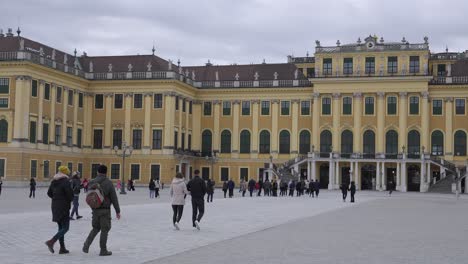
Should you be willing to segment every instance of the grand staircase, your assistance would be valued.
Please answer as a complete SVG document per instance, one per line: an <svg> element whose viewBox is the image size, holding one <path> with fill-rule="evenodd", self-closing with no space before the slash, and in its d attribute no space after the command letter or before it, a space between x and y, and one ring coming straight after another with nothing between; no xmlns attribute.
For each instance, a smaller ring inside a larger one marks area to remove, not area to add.
<svg viewBox="0 0 468 264"><path fill-rule="evenodd" d="M428 192L433 193L443 193L448 194L453 193L452 186L456 183L456 192L460 194L461 190L458 190L461 180L467 177L466 167L459 168L454 164L445 160L438 158L440 157L431 156L430 162L435 165L445 168L446 175L441 179L434 184L430 185Z"/></svg>

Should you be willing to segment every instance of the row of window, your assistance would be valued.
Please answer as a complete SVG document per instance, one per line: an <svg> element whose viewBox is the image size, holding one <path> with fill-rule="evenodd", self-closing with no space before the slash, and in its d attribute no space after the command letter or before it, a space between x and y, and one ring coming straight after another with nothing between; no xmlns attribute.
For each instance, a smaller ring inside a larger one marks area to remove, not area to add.
<svg viewBox="0 0 468 264"><path fill-rule="evenodd" d="M387 59L387 74L394 74L398 73L398 56L388 56ZM409 56L409 73L416 74L420 72L420 61L419 56ZM365 74L371 75L375 73L375 57L365 57ZM353 58L343 58L343 75L353 75ZM333 71L332 58L323 58L323 75L332 75Z"/></svg>
<svg viewBox="0 0 468 264"><path fill-rule="evenodd" d="M48 160L44 160L42 165L43 169L42 174L43 178L48 178L52 176L57 172L59 167L62 166L62 161L56 161L55 164L55 170L51 172L50 169L50 161ZM33 178L37 178L38 176L38 160L30 160L30 177ZM83 172L83 164L81 163L77 163L77 168L76 166L77 171L82 172ZM67 166L71 173L73 170L73 162L69 162L68 161ZM0 158L0 174L1 172L1 162L2 160ZM5 163L4 159L2 163Z"/></svg>
<svg viewBox="0 0 468 264"><path fill-rule="evenodd" d="M9 95L9 78L0 78L0 95L5 94ZM9 106L9 98L3 97L4 98L0 98L0 109L7 109Z"/></svg>
<svg viewBox="0 0 468 264"><path fill-rule="evenodd" d="M241 101L241 115L246 116L251 115L251 101ZM280 101L280 107L281 115L290 115L291 101ZM301 115L310 115L311 111L311 101L300 101L301 109ZM223 116L230 116L232 113L232 105L231 101L223 101L222 106L222 110ZM261 104L261 115L270 115L270 101L261 101L260 106ZM203 107L203 111L205 116L212 116L212 102L204 102Z"/></svg>
<svg viewBox="0 0 468 264"><path fill-rule="evenodd" d="M133 163L131 163L129 168L130 172L130 178L134 180L140 180L141 178L141 164ZM121 164L117 163L111 163L110 166L110 179L112 179L116 180L121 178ZM151 179L156 180L160 180L160 168L161 170L160 164L151 164L150 167L150 175ZM91 163L91 178L95 178L97 176L97 172L98 168L101 164L97 163L93 163L92 165Z"/></svg>
<svg viewBox="0 0 468 264"><path fill-rule="evenodd" d="M64 91L63 87L57 85L56 90L56 95L55 102L60 104L63 100L63 95ZM31 89L31 96L34 97L38 97L38 80L32 80ZM45 83L44 86L44 99L46 100L50 100L51 92L51 86L49 83ZM67 103L69 106L73 106L75 93L72 89L68 90L68 96ZM78 107L82 108L83 106L83 98L84 94L82 92L78 92Z"/></svg>
<svg viewBox="0 0 468 264"><path fill-rule="evenodd" d="M38 129L36 121L30 121L29 132L29 139L30 143L37 143L38 138L37 137L37 131ZM54 143L58 146L62 145L62 125L55 125ZM42 130L42 144L49 144L49 123L43 123ZM73 127L66 127L66 146L71 147L73 146ZM82 135L83 133L81 128L77 128L77 142L76 147L81 148L82 146ZM0 123L0 143L1 141L1 131L2 127L1 122L6 120L2 120ZM6 130L8 126L6 122Z"/></svg>
<svg viewBox="0 0 468 264"><path fill-rule="evenodd" d="M124 109L124 94L114 94L114 109ZM133 94L133 109L143 109L143 94ZM153 94L153 109L163 109L163 94ZM94 105L95 109L104 109L104 94L95 94L95 101ZM175 101L175 110L179 110L179 98L180 97L176 96ZM185 112L187 108L186 103L186 99L182 99L182 111ZM189 114L192 114L193 103L189 100L189 107L188 105Z"/></svg>

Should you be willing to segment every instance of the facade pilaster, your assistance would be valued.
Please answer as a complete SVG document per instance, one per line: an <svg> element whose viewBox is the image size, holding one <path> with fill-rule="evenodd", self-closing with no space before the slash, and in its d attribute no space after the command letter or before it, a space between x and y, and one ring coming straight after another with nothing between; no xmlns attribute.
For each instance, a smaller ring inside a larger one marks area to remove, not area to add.
<svg viewBox="0 0 468 264"><path fill-rule="evenodd" d="M238 100L234 100L233 103L233 123L232 142L233 142L232 147L232 156L237 159L240 148L239 150L239 139L240 135L239 131L239 127L240 107L240 101Z"/></svg>
<svg viewBox="0 0 468 264"><path fill-rule="evenodd" d="M115 96L111 93L106 93L105 95L104 93L105 107L105 112L104 133L104 149L109 149L112 147L111 144L111 134L112 126L111 128L112 114L112 106L113 96ZM130 142L131 141L126 142L129 144Z"/></svg>
<svg viewBox="0 0 468 264"><path fill-rule="evenodd" d="M193 109L192 114L192 127L193 125L192 132L192 149L195 151L200 151L201 149L201 117L202 105L200 101L196 100L197 101L193 101L192 105Z"/></svg>
<svg viewBox="0 0 468 264"><path fill-rule="evenodd" d="M55 84L51 84L50 87L50 107L51 111L50 115L51 115L49 126L49 142L51 145L55 144L59 144L55 142L55 125L56 127L55 120L56 99L57 91L57 85ZM63 105L63 100L62 103Z"/></svg>
<svg viewBox="0 0 468 264"><path fill-rule="evenodd" d="M312 143L314 147L314 148L319 149L319 136L320 116L320 95L319 93L315 93L313 94L312 119Z"/></svg>
<svg viewBox="0 0 468 264"><path fill-rule="evenodd" d="M79 95L78 91L75 91L74 95L73 106L73 119L72 138L72 144L75 148L77 146L78 140L78 132L77 134L78 128L78 113Z"/></svg>
<svg viewBox="0 0 468 264"><path fill-rule="evenodd" d="M189 139L188 141L189 133L189 124L190 116L189 112L190 102L189 100L185 100L185 105L186 109L185 116L185 127L186 131L185 136L185 148L188 149ZM190 167L188 166L187 166L188 168ZM190 174L185 174L188 175Z"/></svg>
<svg viewBox="0 0 468 264"><path fill-rule="evenodd" d="M422 140L421 145L425 150L430 152L430 143L429 121L430 123L429 116L429 105L428 101L429 93L425 91L421 93L422 97L422 114L421 119L422 117L421 123L421 127L422 131L421 136L422 134Z"/></svg>
<svg viewBox="0 0 468 264"><path fill-rule="evenodd" d="M355 153L360 153L362 149L361 138L362 114L362 93L358 92L353 94L353 107L354 125L353 132L354 136L353 139L354 143L353 145L353 149Z"/></svg>
<svg viewBox="0 0 468 264"><path fill-rule="evenodd" d="M165 154L169 154L173 153L174 145L174 126L175 120L174 122L175 116L175 93L169 92L164 94L165 111L164 112L165 116L164 123L164 152Z"/></svg>
<svg viewBox="0 0 468 264"><path fill-rule="evenodd" d="M67 131L68 117L68 102L69 92L70 88L66 87L63 87L63 96L62 107L63 105L62 112L62 125L61 130L62 128L62 134L61 138L62 142L56 145L59 145L66 146Z"/></svg>
<svg viewBox="0 0 468 264"><path fill-rule="evenodd" d="M299 112L299 108L300 100L298 99L294 99L296 100L292 100L292 124L291 143L291 154L295 154L299 153L298 138L298 132Z"/></svg>
<svg viewBox="0 0 468 264"><path fill-rule="evenodd" d="M449 98L445 98L445 134L444 138L445 140L444 149L445 159L449 160L453 160L454 151L453 146L454 146L453 137L453 99L454 98L450 97Z"/></svg>
<svg viewBox="0 0 468 264"><path fill-rule="evenodd" d="M152 107L151 102L153 95L152 93L145 93L144 96L144 120L143 143L143 153L148 153L148 155L151 148L150 137L151 139L151 113Z"/></svg>
<svg viewBox="0 0 468 264"><path fill-rule="evenodd" d="M14 118L13 141L19 143L24 142L28 142L29 136L29 114L31 86L31 76L17 76L16 79L15 95Z"/></svg>
<svg viewBox="0 0 468 264"><path fill-rule="evenodd" d="M278 146L278 122L279 108L280 100L278 99L274 99L276 100L272 100L272 111L271 115L272 119L271 142L271 152L274 158L278 158L277 157L279 151Z"/></svg>
<svg viewBox="0 0 468 264"><path fill-rule="evenodd" d="M182 148L182 133L184 132L183 121L183 100L185 99L179 96L174 100L178 100L179 110L178 116L179 116L178 124L177 125L179 129L178 131L177 138L178 145L177 148Z"/></svg>
<svg viewBox="0 0 468 264"><path fill-rule="evenodd" d="M338 153L341 151L340 136L340 118L341 114L340 109L340 102L341 94L339 93L334 93L333 96L333 104L332 102L333 109L332 113L333 121L333 128L332 141L333 151Z"/></svg>
<svg viewBox="0 0 468 264"><path fill-rule="evenodd" d="M399 95L399 100L398 104L399 108L399 129L398 133L399 137L399 144L398 151L402 150L402 146L405 146L405 150L407 146L407 120L408 114L407 93L405 92L400 92Z"/></svg>
<svg viewBox="0 0 468 264"><path fill-rule="evenodd" d="M124 132L124 140L129 146L131 143L131 114L132 104L133 94L131 93L126 93L125 95L124 93L125 101L125 113ZM165 134L164 137L164 141L166 137L166 135Z"/></svg>
<svg viewBox="0 0 468 264"><path fill-rule="evenodd" d="M385 93L381 92L378 92L377 95L377 148L376 150L377 154L381 154L385 153L384 145L385 139L384 124L385 126Z"/></svg>
<svg viewBox="0 0 468 264"><path fill-rule="evenodd" d="M258 147L259 145L258 140L259 130L258 125L259 121L259 114L260 100L253 100L252 103L252 149L252 153L251 157L253 158L257 158L258 156Z"/></svg>
<svg viewBox="0 0 468 264"><path fill-rule="evenodd" d="M84 96L84 129L83 134L84 132L83 138L84 136L83 144L84 142L83 147L86 148L91 148L92 144L91 142L92 134L92 119L93 115L92 114L94 108L93 101L94 98L92 93L85 93Z"/></svg>
<svg viewBox="0 0 468 264"><path fill-rule="evenodd" d="M43 135L43 119L44 113L43 109L44 101L44 87L45 83L43 80L39 80L38 85L38 114L37 133L37 141L38 143L42 143Z"/></svg>
<svg viewBox="0 0 468 264"><path fill-rule="evenodd" d="M213 124L214 122L213 129L213 151L217 152L218 151L220 150L220 117L221 101L219 100L215 100L214 102L213 100L214 112L214 117ZM231 136L233 137L237 137L239 135L235 134Z"/></svg>

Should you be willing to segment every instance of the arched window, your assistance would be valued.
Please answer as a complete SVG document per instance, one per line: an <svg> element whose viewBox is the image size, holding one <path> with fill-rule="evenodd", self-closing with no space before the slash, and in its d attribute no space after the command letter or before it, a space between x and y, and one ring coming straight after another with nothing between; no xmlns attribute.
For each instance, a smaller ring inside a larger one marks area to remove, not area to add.
<svg viewBox="0 0 468 264"><path fill-rule="evenodd" d="M266 153L270 153L270 135L269 131L265 130L264 130L260 132L259 149L259 153L265 154Z"/></svg>
<svg viewBox="0 0 468 264"><path fill-rule="evenodd" d="M6 143L8 139L8 123L7 121L3 119L4 120L0 120L0 142L2 142Z"/></svg>
<svg viewBox="0 0 468 264"><path fill-rule="evenodd" d="M310 152L310 132L306 130L303 130L300 134L300 139L299 137L300 142L300 146L299 148L300 154L306 154Z"/></svg>
<svg viewBox="0 0 468 264"><path fill-rule="evenodd" d="M330 152L332 151L332 134L329 130L325 130L321 132L320 137L320 152L322 157L328 157Z"/></svg>
<svg viewBox="0 0 468 264"><path fill-rule="evenodd" d="M440 130L436 130L435 132L434 130L431 136L431 155L434 155L439 156L443 155L444 149L443 151L444 146L444 142L443 144L444 138L443 134Z"/></svg>
<svg viewBox="0 0 468 264"><path fill-rule="evenodd" d="M231 153L231 132L228 130L223 130L221 134L221 153Z"/></svg>
<svg viewBox="0 0 468 264"><path fill-rule="evenodd" d="M240 135L240 153L250 153L250 132L247 130L243 130Z"/></svg>
<svg viewBox="0 0 468 264"><path fill-rule="evenodd" d="M284 130L280 132L279 139L279 153L282 154L289 154L290 152L290 133L286 130Z"/></svg>
<svg viewBox="0 0 468 264"><path fill-rule="evenodd" d="M349 130L344 130L341 135L341 156L345 158L349 158L353 152L353 133Z"/></svg>
<svg viewBox="0 0 468 264"><path fill-rule="evenodd" d="M419 158L420 156L420 134L419 132L415 130L411 130L408 134L408 157L411 158Z"/></svg>
<svg viewBox="0 0 468 264"><path fill-rule="evenodd" d="M212 135L211 131L207 130L204 130L202 134L202 156L211 156L212 148Z"/></svg>
<svg viewBox="0 0 468 264"><path fill-rule="evenodd" d="M386 134L386 148L385 150L387 159L388 158L397 158L398 152L398 133L394 130L389 130Z"/></svg>
<svg viewBox="0 0 468 264"><path fill-rule="evenodd" d="M454 144L455 156L466 156L467 142L467 137L465 132L461 130L457 130L454 136Z"/></svg>
<svg viewBox="0 0 468 264"><path fill-rule="evenodd" d="M375 156L375 134L372 130L368 130L364 132L363 137L363 153L365 158L374 158Z"/></svg>

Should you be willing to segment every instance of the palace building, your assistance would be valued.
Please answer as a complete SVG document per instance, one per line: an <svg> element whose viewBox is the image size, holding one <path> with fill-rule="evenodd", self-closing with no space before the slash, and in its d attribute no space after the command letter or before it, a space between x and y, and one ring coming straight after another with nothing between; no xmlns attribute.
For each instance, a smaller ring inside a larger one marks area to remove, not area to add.
<svg viewBox="0 0 468 264"><path fill-rule="evenodd" d="M19 29L15 36L10 28L6 34L0 33L0 175L7 184L25 184L31 176L46 184L60 165L66 165L73 171L80 171L85 178L95 177L98 164L107 164L111 180L134 178L136 183L147 184L151 177L168 184L178 170L189 179L197 168L204 178L213 178L218 185L231 178L237 183L242 179L271 179L275 177L300 177L319 180L323 188L336 189L342 183L355 181L358 189L385 190L390 181L396 183L397 190L426 192L449 176L464 176L467 159L467 144L468 52L453 52L431 53L427 36L418 43L410 43L405 38L397 42L387 42L382 38L371 36L350 44L324 46L317 40L314 56L298 57L289 56L286 63L237 65L222 65L184 66L156 56L154 48L151 55L94 56L70 54L21 36ZM123 161L121 154L126 145L132 148L131 155Z"/></svg>

